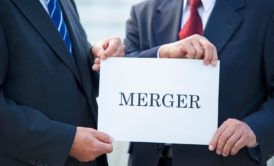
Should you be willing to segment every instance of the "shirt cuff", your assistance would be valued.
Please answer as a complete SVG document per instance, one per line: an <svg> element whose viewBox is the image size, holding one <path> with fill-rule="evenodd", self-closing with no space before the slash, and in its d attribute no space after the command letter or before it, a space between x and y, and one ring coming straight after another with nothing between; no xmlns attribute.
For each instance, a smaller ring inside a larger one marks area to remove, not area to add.
<svg viewBox="0 0 274 166"><path fill-rule="evenodd" d="M157 52L157 58L160 58L160 47Z"/></svg>
<svg viewBox="0 0 274 166"><path fill-rule="evenodd" d="M249 154L251 158L259 163L260 163L261 159L261 153L259 145L255 146L257 147L252 148L248 148Z"/></svg>

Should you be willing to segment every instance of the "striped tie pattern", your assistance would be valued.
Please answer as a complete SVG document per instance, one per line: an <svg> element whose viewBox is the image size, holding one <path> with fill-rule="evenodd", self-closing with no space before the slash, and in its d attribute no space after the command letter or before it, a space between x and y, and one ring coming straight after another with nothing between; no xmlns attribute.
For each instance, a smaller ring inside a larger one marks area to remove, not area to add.
<svg viewBox="0 0 274 166"><path fill-rule="evenodd" d="M71 40L70 38L67 27L65 23L62 11L59 3L58 0L47 0L49 14L54 24L58 31L66 46L70 54L68 55L71 56L73 59L72 46Z"/></svg>

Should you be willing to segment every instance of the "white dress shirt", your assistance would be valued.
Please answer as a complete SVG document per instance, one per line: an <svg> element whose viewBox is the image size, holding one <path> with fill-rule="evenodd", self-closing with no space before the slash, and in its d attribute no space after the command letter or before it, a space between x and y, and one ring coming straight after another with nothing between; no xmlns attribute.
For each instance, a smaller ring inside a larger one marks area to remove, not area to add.
<svg viewBox="0 0 274 166"><path fill-rule="evenodd" d="M48 14L49 12L48 13L48 8L47 4L48 0L39 0L46 11Z"/></svg>
<svg viewBox="0 0 274 166"><path fill-rule="evenodd" d="M202 5L198 8L198 11L202 21L203 27L203 29L205 29L206 25L211 14L216 2L216 0L200 0L202 1ZM184 0L183 8L182 17L181 27L183 28L183 27L186 23L189 18L190 15L190 11L189 0Z"/></svg>

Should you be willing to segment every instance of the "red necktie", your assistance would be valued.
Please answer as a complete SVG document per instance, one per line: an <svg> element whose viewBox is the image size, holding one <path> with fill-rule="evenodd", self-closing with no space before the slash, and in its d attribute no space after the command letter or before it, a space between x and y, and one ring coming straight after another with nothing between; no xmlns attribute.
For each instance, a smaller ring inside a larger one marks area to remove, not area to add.
<svg viewBox="0 0 274 166"><path fill-rule="evenodd" d="M190 8L190 16L188 20L187 21L184 26L179 33L179 38L180 40L190 36L194 34L199 34L200 36L203 32L203 27L201 18L198 12L198 8L202 5L201 0L189 0Z"/></svg>

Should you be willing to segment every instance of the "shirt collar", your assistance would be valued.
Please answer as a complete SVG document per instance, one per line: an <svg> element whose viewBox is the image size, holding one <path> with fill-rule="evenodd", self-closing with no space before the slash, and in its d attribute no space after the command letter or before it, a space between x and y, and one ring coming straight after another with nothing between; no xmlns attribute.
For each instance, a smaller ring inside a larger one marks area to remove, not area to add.
<svg viewBox="0 0 274 166"><path fill-rule="evenodd" d="M47 1L49 0L39 0L43 5L47 6Z"/></svg>
<svg viewBox="0 0 274 166"><path fill-rule="evenodd" d="M202 1L202 5L206 13L214 4L215 6L216 1L217 0L200 0ZM184 2L183 6L184 4L183 9L185 10L187 6L188 4L189 6L189 0L184 0Z"/></svg>

